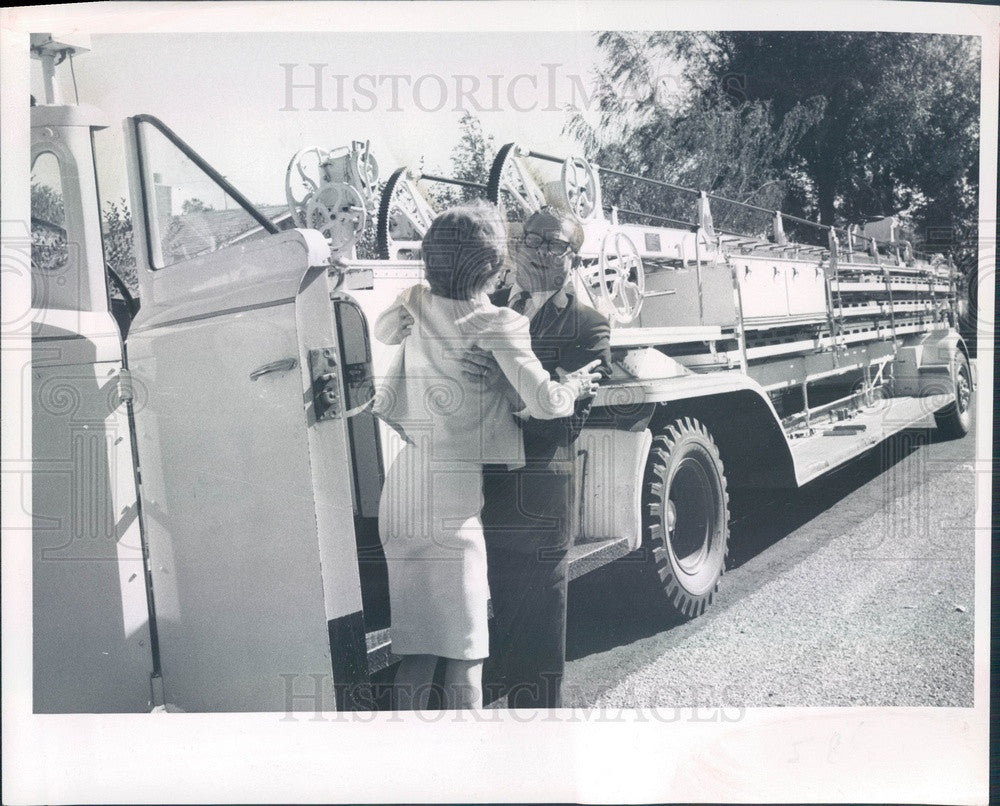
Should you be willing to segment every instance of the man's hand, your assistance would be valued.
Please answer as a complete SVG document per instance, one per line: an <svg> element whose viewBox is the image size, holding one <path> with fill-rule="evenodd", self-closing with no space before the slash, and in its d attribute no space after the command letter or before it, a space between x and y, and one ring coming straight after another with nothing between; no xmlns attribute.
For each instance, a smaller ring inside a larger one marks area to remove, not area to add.
<svg viewBox="0 0 1000 806"><path fill-rule="evenodd" d="M463 376L470 380L481 382L484 388L496 393L505 395L515 410L522 409L524 405L516 391L506 378L492 354L478 347L473 346L463 354L459 361Z"/></svg>
<svg viewBox="0 0 1000 806"><path fill-rule="evenodd" d="M557 376L562 383L574 386L578 389L578 397L589 397L597 393L602 375L597 369L602 363L602 359L595 359L576 371L568 373L561 367L556 368Z"/></svg>
<svg viewBox="0 0 1000 806"><path fill-rule="evenodd" d="M486 388L493 389L503 374L493 355L474 345L463 354L459 361L463 375L470 380L481 382Z"/></svg>

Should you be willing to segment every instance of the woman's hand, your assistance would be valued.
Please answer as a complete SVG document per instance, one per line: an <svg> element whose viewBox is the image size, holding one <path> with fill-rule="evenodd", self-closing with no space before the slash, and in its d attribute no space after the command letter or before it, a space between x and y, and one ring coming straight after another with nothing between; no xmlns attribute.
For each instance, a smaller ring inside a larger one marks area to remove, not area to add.
<svg viewBox="0 0 1000 806"><path fill-rule="evenodd" d="M411 334L415 320L412 314L404 307L400 307L398 317L397 328L397 332L404 338Z"/></svg>
<svg viewBox="0 0 1000 806"><path fill-rule="evenodd" d="M577 400L595 395L598 389L598 383L603 375L595 370L602 363L602 359L596 359L572 373L566 373L560 367L556 370L561 382L570 388L575 394Z"/></svg>
<svg viewBox="0 0 1000 806"><path fill-rule="evenodd" d="M413 315L401 304L397 303L384 311L378 318L373 329L373 333L376 339L385 344L401 344L412 332L415 321Z"/></svg>

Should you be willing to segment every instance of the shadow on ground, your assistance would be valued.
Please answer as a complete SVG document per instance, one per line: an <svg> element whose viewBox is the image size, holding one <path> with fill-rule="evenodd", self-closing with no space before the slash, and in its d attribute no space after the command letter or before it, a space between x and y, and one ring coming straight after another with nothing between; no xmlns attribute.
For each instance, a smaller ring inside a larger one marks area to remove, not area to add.
<svg viewBox="0 0 1000 806"><path fill-rule="evenodd" d="M900 432L844 466L796 490L749 495L734 493L731 508L731 530L727 568L736 569L762 553L799 528L917 451L941 440L936 429L914 428ZM575 660L669 630L687 621L668 610L657 578L640 551L570 582L567 622L567 660ZM768 577L741 582L744 594L769 581ZM725 609L717 600L701 618L706 618Z"/></svg>

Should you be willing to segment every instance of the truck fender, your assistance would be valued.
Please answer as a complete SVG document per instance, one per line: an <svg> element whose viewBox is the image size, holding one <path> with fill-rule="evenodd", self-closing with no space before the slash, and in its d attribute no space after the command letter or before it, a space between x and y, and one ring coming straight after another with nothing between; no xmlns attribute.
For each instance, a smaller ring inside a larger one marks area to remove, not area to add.
<svg viewBox="0 0 1000 806"><path fill-rule="evenodd" d="M692 417L704 424L718 445L730 486L754 488L795 488L794 462L777 414L765 390L751 378L736 372L704 375L690 374L632 383L613 384L603 387L577 444L576 462L579 532L582 539L628 538L633 549L641 544L641 499L644 471L654 431L682 416Z"/></svg>
<svg viewBox="0 0 1000 806"><path fill-rule="evenodd" d="M589 427L583 429L576 444L575 459L576 494L578 527L575 531L581 541L627 537L630 550L638 549L642 542L642 481L652 439L649 429L633 431Z"/></svg>
<svg viewBox="0 0 1000 806"><path fill-rule="evenodd" d="M956 330L948 329L904 337L892 365L892 396L924 396L948 393L953 389L956 353L960 353L969 359L968 346ZM973 367L972 382L976 385L975 369Z"/></svg>

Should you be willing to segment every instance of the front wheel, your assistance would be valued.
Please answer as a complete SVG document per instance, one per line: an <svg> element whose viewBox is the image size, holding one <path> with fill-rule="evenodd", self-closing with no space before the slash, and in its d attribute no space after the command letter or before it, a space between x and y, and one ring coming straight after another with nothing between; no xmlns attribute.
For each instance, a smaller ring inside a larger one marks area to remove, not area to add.
<svg viewBox="0 0 1000 806"><path fill-rule="evenodd" d="M953 375L954 401L935 414L936 425L941 434L947 438L959 438L964 436L968 433L971 423L972 383L971 371L968 359L962 352L956 350L955 357L955 367Z"/></svg>
<svg viewBox="0 0 1000 806"><path fill-rule="evenodd" d="M706 427L694 418L684 417L667 424L654 438L646 468L643 492L643 506L646 547L665 594L668 607L685 617L699 616L712 601L725 567L729 533L729 502L724 467L717 447Z"/></svg>

